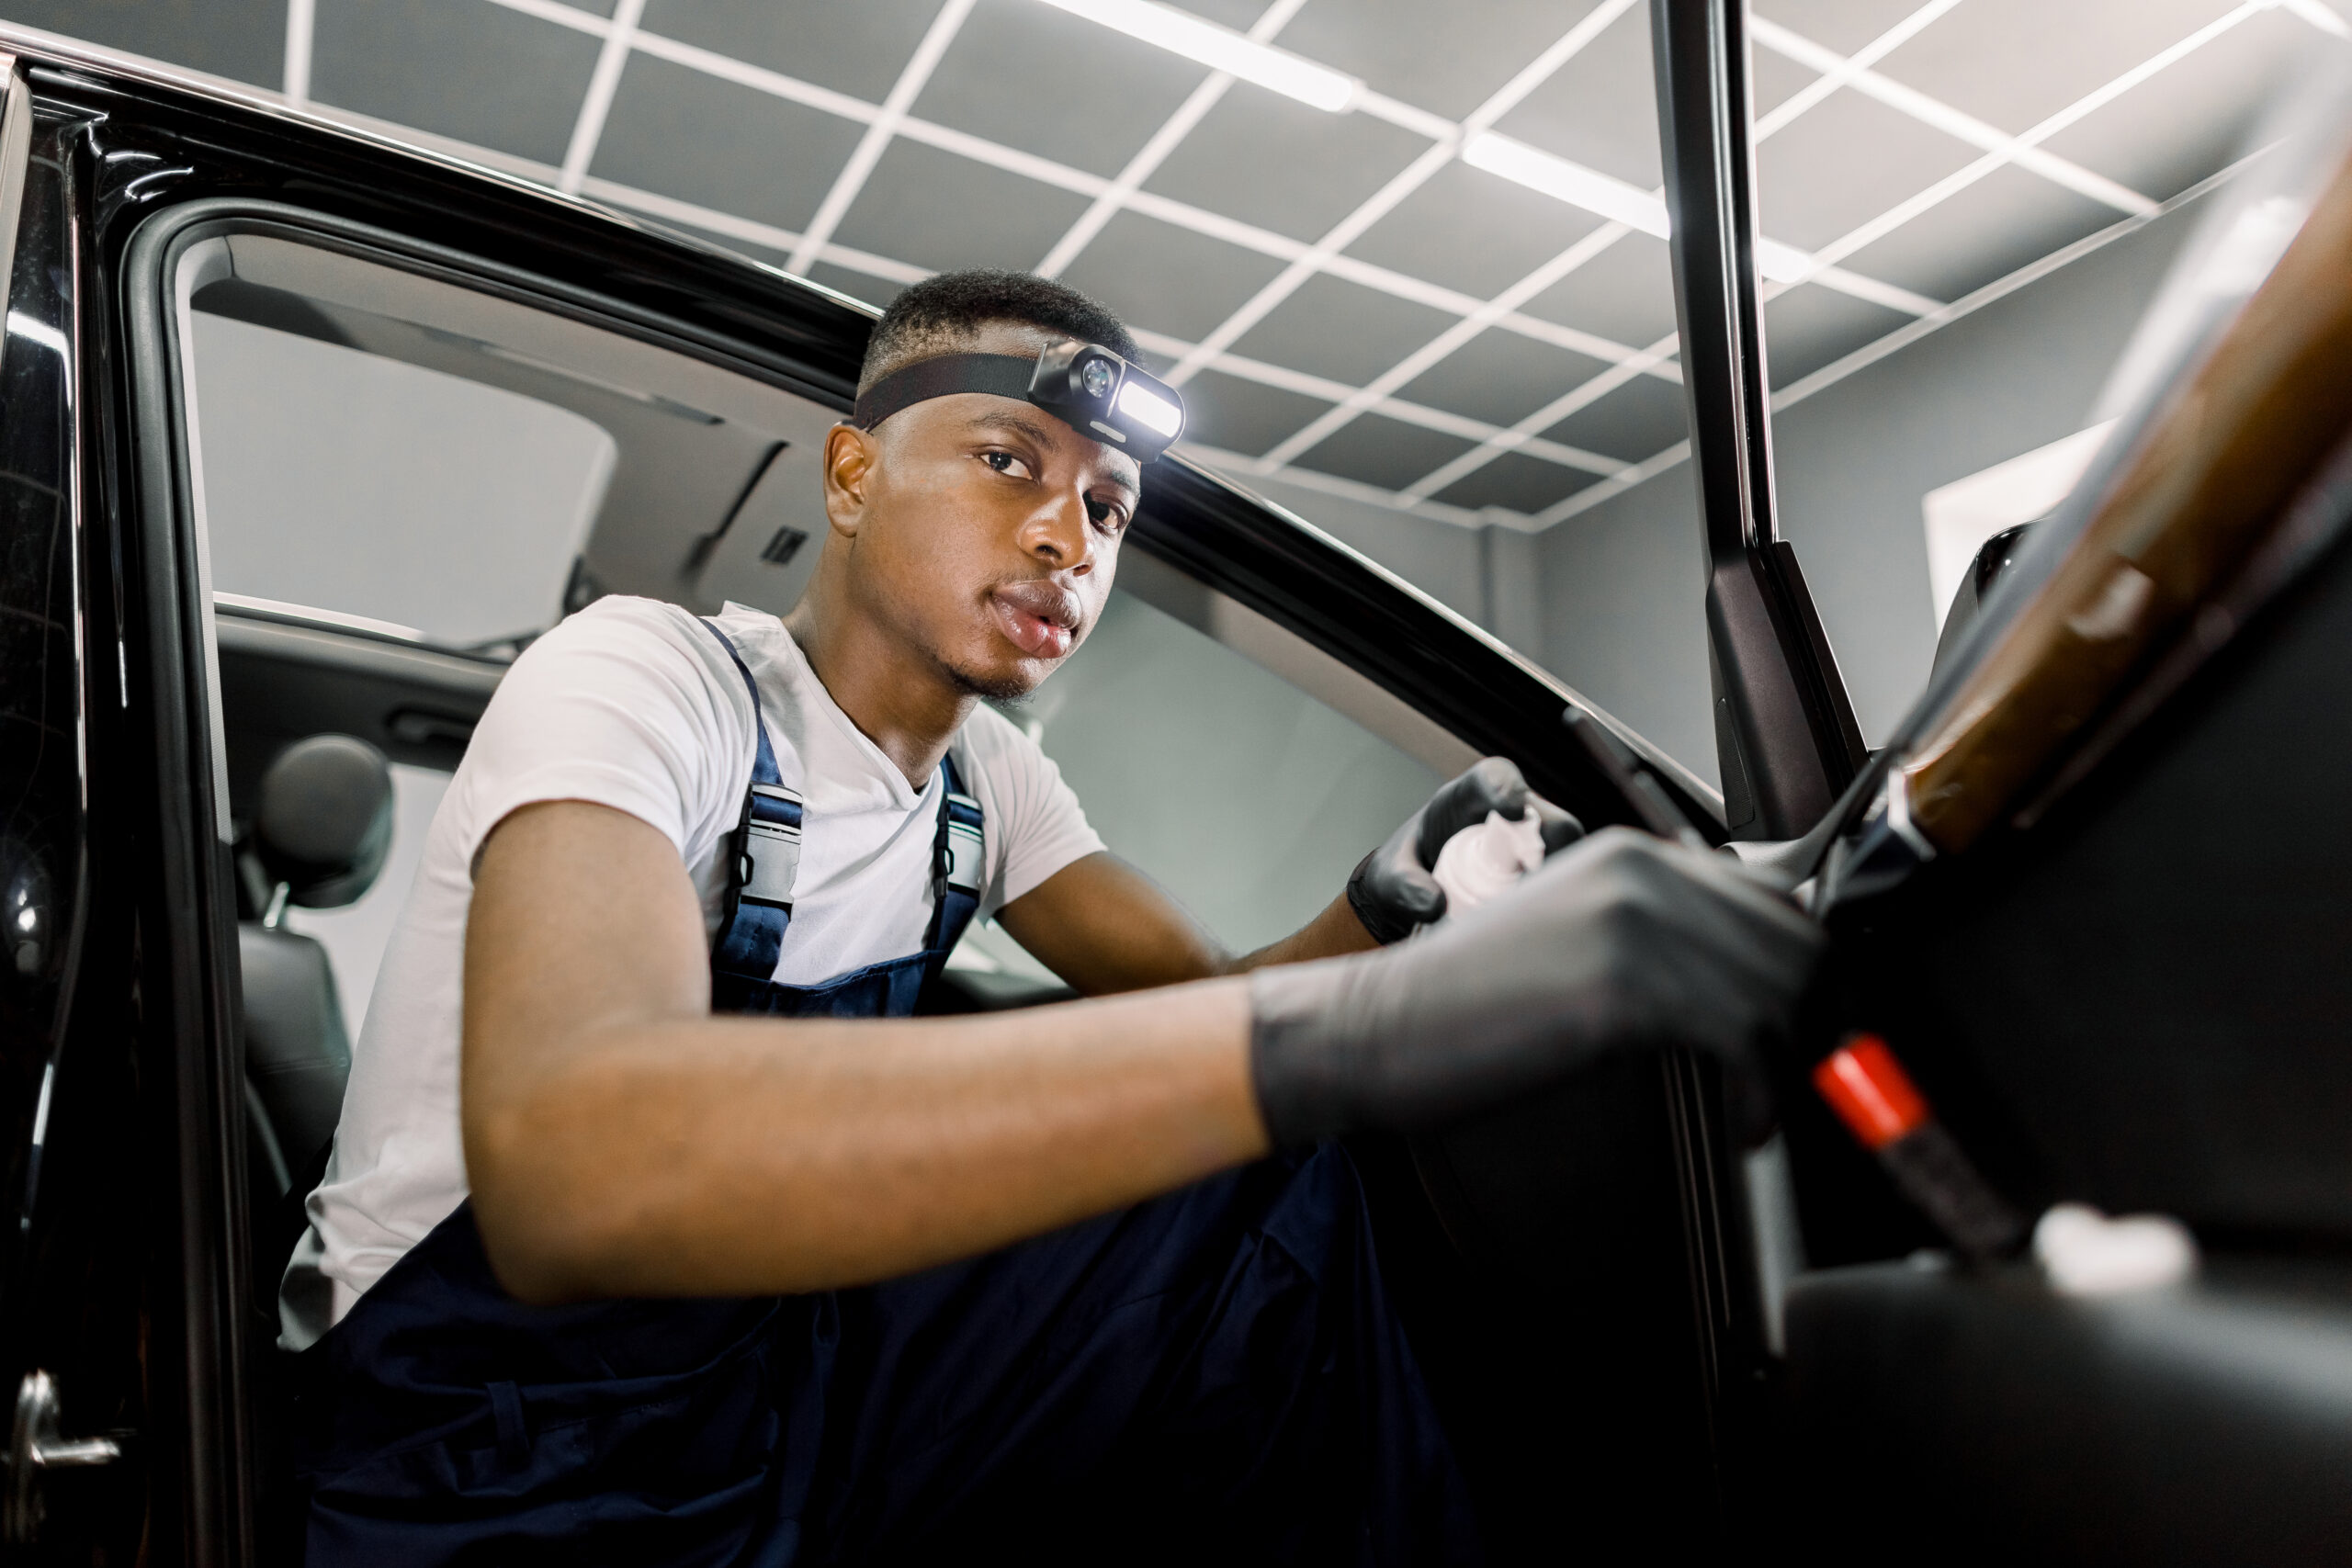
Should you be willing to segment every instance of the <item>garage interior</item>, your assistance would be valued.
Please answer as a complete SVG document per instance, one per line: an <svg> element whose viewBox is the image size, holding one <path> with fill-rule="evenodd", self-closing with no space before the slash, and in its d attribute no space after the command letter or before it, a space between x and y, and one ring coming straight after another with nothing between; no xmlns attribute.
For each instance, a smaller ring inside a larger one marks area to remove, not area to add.
<svg viewBox="0 0 2352 1568"><path fill-rule="evenodd" d="M1297 62L1295 92L1340 94L1323 107L1102 25L1080 0L884 0L854 7L686 0L9 0L0 16L231 82L681 228L875 304L934 269L990 265L1057 276L1120 310L1193 410L1186 454L1302 514L1547 666L1712 782L1717 772L1695 581L1701 569L1676 348L1645 7L1631 0L1480 5L1475 26L1428 0L1198 0L1185 14ZM1876 744L1923 685L1944 606L1933 592L1923 498L2097 424L2105 378L2201 204L2239 168L2262 111L2301 62L2347 32L2331 0L1760 0L1753 20L1754 108L1781 532L1799 550L1866 736Z"/></svg>

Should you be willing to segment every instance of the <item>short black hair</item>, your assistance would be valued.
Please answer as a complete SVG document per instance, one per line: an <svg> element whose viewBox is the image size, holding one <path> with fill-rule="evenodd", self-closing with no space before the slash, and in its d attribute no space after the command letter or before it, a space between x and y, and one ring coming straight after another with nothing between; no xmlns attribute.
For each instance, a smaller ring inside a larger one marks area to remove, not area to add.
<svg viewBox="0 0 2352 1568"><path fill-rule="evenodd" d="M940 272L900 291L875 325L861 368L860 391L894 369L947 348L990 322L1009 321L1027 324L1111 349L1133 362L1142 357L1131 333L1107 308L1064 284L1028 274L988 269Z"/></svg>

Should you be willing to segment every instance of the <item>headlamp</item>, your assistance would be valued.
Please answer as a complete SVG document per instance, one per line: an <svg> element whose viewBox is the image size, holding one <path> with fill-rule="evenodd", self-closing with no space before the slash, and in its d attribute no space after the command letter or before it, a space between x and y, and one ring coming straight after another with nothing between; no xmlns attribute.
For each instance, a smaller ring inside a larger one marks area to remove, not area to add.
<svg viewBox="0 0 2352 1568"><path fill-rule="evenodd" d="M1089 437L1128 453L1142 464L1154 460L1182 433L1185 413L1177 390L1102 345L1068 340L1053 344L1035 358L976 353L948 355L920 361L882 378L857 398L851 423L869 430L912 403L957 393L980 392L1025 400L1049 412Z"/></svg>

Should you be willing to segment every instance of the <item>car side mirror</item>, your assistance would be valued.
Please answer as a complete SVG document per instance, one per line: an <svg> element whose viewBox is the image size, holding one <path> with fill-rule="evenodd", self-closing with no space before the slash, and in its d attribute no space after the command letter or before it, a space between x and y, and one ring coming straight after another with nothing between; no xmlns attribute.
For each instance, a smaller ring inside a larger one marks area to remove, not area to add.
<svg viewBox="0 0 2352 1568"><path fill-rule="evenodd" d="M1980 547L1956 589L1939 636L1931 666L1930 681L1940 674L1951 655L1977 619L1983 604L2020 550L2032 522L2009 527L1993 535Z"/></svg>

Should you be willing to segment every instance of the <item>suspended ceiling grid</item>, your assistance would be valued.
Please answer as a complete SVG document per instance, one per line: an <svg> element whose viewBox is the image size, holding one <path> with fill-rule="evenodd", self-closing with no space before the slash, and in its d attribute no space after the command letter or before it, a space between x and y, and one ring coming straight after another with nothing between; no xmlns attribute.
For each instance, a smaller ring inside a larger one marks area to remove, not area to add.
<svg viewBox="0 0 2352 1568"><path fill-rule="evenodd" d="M1684 428L1666 246L1654 233L1516 184L1462 157L1483 131L1600 175L1609 188L1655 193L1661 180L1645 6L1636 1L1193 0L1188 10L1361 80L1350 110L1320 111L1034 0L0 0L0 17L281 91L296 101L403 129L601 201L675 223L876 303L929 271L978 264L1057 275L1116 308L1189 399L1194 455L1244 479L1261 474L1453 523L1546 527L1681 460ZM2347 30L2324 0L1757 0L1753 27L1760 223L1782 277L1767 285L1768 359L1782 400L1946 319L1972 294L2048 265L2087 239L2150 218L2226 167L2297 54Z"/></svg>

